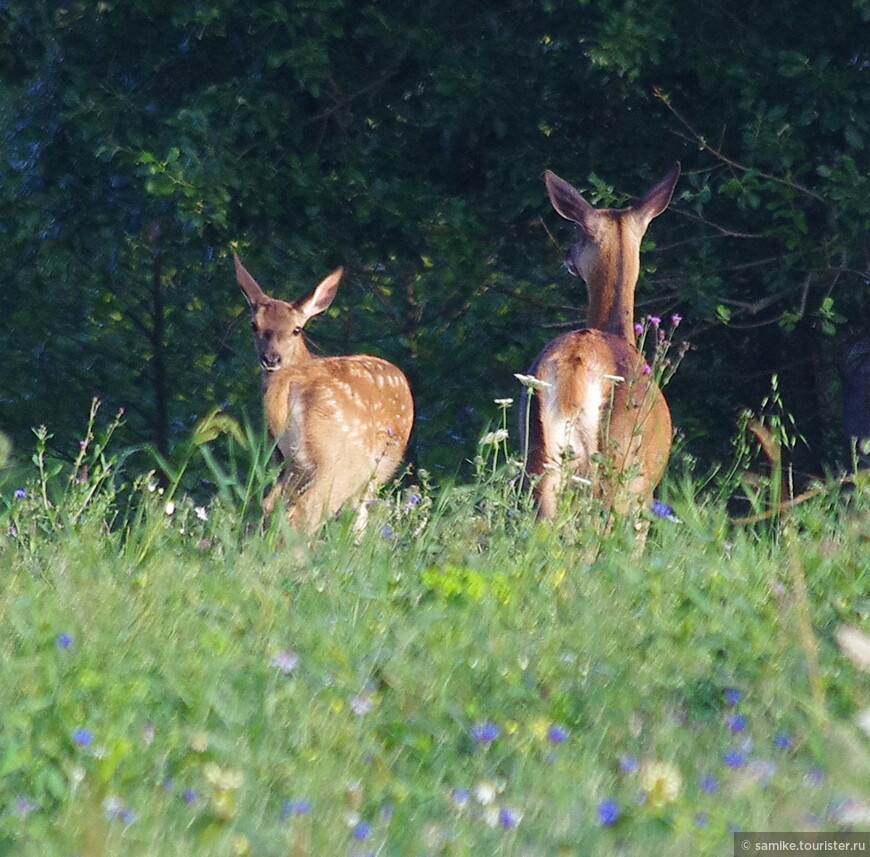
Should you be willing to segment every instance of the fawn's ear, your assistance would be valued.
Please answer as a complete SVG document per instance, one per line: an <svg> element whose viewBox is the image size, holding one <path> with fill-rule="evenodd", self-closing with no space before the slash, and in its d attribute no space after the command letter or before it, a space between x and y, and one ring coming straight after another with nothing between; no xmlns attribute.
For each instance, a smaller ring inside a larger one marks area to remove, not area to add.
<svg viewBox="0 0 870 857"><path fill-rule="evenodd" d="M642 198L633 208L644 224L648 225L651 220L665 211L671 200L676 182L680 174L680 165L678 161L667 174L652 188Z"/></svg>
<svg viewBox="0 0 870 857"><path fill-rule="evenodd" d="M260 303L267 297L251 274L247 271L236 253L233 253L237 281L243 292L250 306Z"/></svg>
<svg viewBox="0 0 870 857"><path fill-rule="evenodd" d="M304 315L306 321L317 314L321 313L329 307L336 295L339 282L343 274L343 267L340 266L323 279L317 286L295 303L296 308Z"/></svg>

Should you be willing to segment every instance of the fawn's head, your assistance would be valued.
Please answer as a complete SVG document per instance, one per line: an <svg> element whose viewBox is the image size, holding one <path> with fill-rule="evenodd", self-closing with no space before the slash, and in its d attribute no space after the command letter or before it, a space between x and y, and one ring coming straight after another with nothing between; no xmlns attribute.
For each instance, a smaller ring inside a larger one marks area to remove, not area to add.
<svg viewBox="0 0 870 857"><path fill-rule="evenodd" d="M242 264L238 256L234 254L237 281L247 300L250 309L252 330L259 362L264 371L271 372L290 366L310 355L302 337L302 330L309 319L327 309L334 299L343 271L342 267L337 268L308 293L292 303L272 298L265 294L258 284Z"/></svg>

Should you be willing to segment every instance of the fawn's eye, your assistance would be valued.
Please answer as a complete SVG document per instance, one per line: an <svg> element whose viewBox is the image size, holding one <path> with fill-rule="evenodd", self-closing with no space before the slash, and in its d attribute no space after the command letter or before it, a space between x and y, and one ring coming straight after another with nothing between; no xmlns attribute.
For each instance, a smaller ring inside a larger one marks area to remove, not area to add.
<svg viewBox="0 0 870 857"><path fill-rule="evenodd" d="M293 336L301 334L303 328L299 327L295 327L293 330Z"/></svg>

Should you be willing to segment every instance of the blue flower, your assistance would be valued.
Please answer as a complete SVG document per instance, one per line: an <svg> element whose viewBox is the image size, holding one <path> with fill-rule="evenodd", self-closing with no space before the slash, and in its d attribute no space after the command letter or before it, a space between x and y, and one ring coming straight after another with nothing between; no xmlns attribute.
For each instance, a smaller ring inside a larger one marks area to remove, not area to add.
<svg viewBox="0 0 870 857"><path fill-rule="evenodd" d="M501 731L498 725L490 721L483 721L472 726L469 732L470 736L476 743L483 744L489 744L496 740L500 735Z"/></svg>
<svg viewBox="0 0 870 857"><path fill-rule="evenodd" d="M657 499L654 499L649 510L656 516L674 523L682 523L682 520L678 518L675 514L672 506L665 502Z"/></svg>
<svg viewBox="0 0 870 857"><path fill-rule="evenodd" d="M620 815L619 806L616 800L608 798L599 803L597 810L597 816L600 824L607 827L611 826L616 822Z"/></svg>
<svg viewBox="0 0 870 857"><path fill-rule="evenodd" d="M729 728L732 732L739 732L744 730L747 724L747 719L744 715L738 714L733 714L726 717L726 722Z"/></svg>
<svg viewBox="0 0 870 857"><path fill-rule="evenodd" d="M453 789L452 788L450 795L451 799L456 806L461 808L467 805L470 800L470 793L468 789L458 787Z"/></svg>
<svg viewBox="0 0 870 857"><path fill-rule="evenodd" d="M125 824L130 825L136 821L137 817L136 812L128 807L123 807L118 813L117 818Z"/></svg>
<svg viewBox="0 0 870 857"><path fill-rule="evenodd" d="M741 701L741 691L736 688L730 687L724 689L723 696L726 703L730 706L735 706Z"/></svg>
<svg viewBox="0 0 870 857"><path fill-rule="evenodd" d="M522 816L510 807L506 806L503 806L499 808L498 821L501 827L505 829L515 829L519 824L521 817Z"/></svg>
<svg viewBox="0 0 870 857"><path fill-rule="evenodd" d="M72 634L68 632L60 632L56 638L56 644L58 648L65 650L69 649L73 646L74 639Z"/></svg>
<svg viewBox="0 0 870 857"><path fill-rule="evenodd" d="M19 488L14 491L14 496L16 500L21 500L25 499L27 495L25 489Z"/></svg>
<svg viewBox="0 0 870 857"><path fill-rule="evenodd" d="M197 797L197 792L192 788L187 788L183 791L181 796L185 803L189 805L195 802Z"/></svg>
<svg viewBox="0 0 870 857"><path fill-rule="evenodd" d="M724 752L722 756L723 761L728 767L735 768L742 767L745 763L745 758L743 754L737 750L733 749L729 749Z"/></svg>
<svg viewBox="0 0 870 857"><path fill-rule="evenodd" d="M630 755L623 755L619 761L619 766L621 770L627 773L633 773L637 771L639 767L639 762L636 756Z"/></svg>
<svg viewBox="0 0 870 857"><path fill-rule="evenodd" d="M386 539L391 540L395 538L395 532L393 528L389 525L385 525L381 531L381 536Z"/></svg>
<svg viewBox="0 0 870 857"><path fill-rule="evenodd" d="M351 837L360 841L367 839L371 831L371 826L368 822L361 820L354 825L351 831Z"/></svg>
<svg viewBox="0 0 870 857"><path fill-rule="evenodd" d="M560 744L565 742L569 736L569 732L567 728L562 725L557 723L552 723L547 730L547 736L550 742L554 744Z"/></svg>
<svg viewBox="0 0 870 857"><path fill-rule="evenodd" d="M71 738L74 743L80 747L86 747L92 744L94 739L93 733L89 730L83 727L78 727L71 732Z"/></svg>
<svg viewBox="0 0 870 857"><path fill-rule="evenodd" d="M775 735L773 739L774 745L780 749L786 750L790 748L792 743L788 734L780 732Z"/></svg>
<svg viewBox="0 0 870 857"><path fill-rule="evenodd" d="M286 818L294 816L306 815L310 813L312 805L310 799L306 798L299 798L285 801L282 810L282 818Z"/></svg>
<svg viewBox="0 0 870 857"><path fill-rule="evenodd" d="M705 775L699 778L699 787L701 791L706 794L714 794L718 792L719 788L719 784L717 779L709 775Z"/></svg>

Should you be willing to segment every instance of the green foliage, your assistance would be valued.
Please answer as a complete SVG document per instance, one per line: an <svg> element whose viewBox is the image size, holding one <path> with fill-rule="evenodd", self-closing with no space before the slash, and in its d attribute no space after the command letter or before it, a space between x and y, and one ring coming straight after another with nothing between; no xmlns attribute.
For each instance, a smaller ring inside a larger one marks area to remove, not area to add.
<svg viewBox="0 0 870 857"><path fill-rule="evenodd" d="M25 857L85 854L306 855L379 851L392 854L609 854L719 854L736 826L745 829L850 828L868 804L867 661L834 640L868 633L868 486L858 473L849 499L829 490L791 509L766 528L729 523L722 500L690 481L668 488L681 522L658 520L643 558L632 557L619 531L606 534L581 517L556 525L536 522L513 478L512 455L497 427L481 446L476 479L458 487L394 489L375 507L365 535L353 533L350 514L328 522L314 540L264 521L248 507L265 485L223 470L224 486L203 506L144 477L131 479L107 444L116 423L103 427L95 405L75 464L57 464L46 453L47 432L38 432L34 457L18 484L3 481L0 533L3 708L0 712L0 853ZM248 430L216 413L196 429L193 457L225 442L252 453L259 442ZM765 420L790 437L773 390ZM603 824L603 801L616 802L616 820Z"/></svg>

